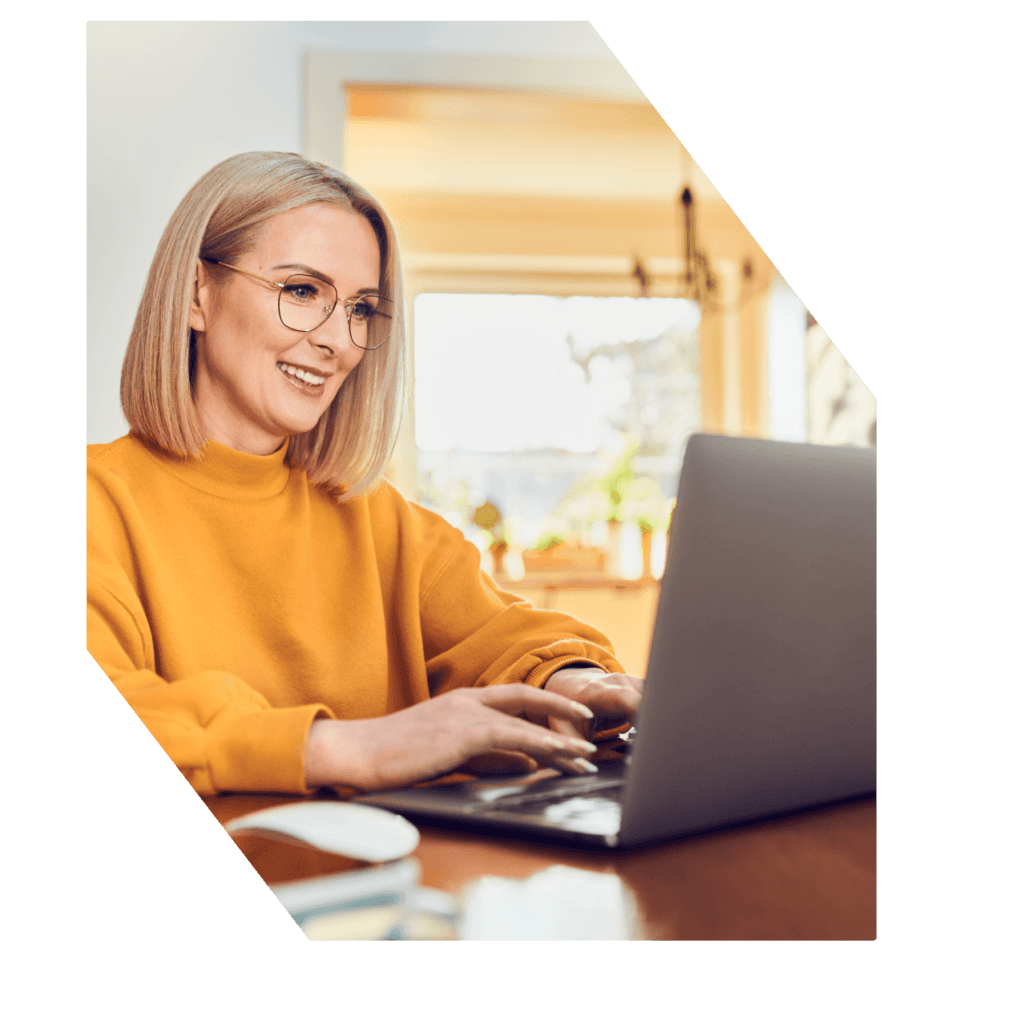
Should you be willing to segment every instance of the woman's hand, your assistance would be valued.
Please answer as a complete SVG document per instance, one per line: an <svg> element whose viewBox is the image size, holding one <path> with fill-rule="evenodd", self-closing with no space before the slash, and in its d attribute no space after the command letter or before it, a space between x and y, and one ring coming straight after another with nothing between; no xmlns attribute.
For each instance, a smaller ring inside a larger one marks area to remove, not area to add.
<svg viewBox="0 0 1024 1024"><path fill-rule="evenodd" d="M598 667L571 666L554 672L545 685L545 690L550 693L556 693L588 707L596 716L586 723L556 713L549 713L547 723L552 730L568 736L590 738L594 733L613 728L624 728L640 706L644 680L627 674L609 673Z"/></svg>
<svg viewBox="0 0 1024 1024"><path fill-rule="evenodd" d="M517 762L528 768L532 759L578 775L595 769L583 759L597 748L581 737L593 715L587 706L559 693L522 684L509 684L477 689L460 689L381 718L347 721L319 719L311 726L306 747L306 785L311 788L330 785L348 785L367 791L401 787L445 773L474 760L484 765L488 758ZM557 732L536 723L546 720L560 723Z"/></svg>

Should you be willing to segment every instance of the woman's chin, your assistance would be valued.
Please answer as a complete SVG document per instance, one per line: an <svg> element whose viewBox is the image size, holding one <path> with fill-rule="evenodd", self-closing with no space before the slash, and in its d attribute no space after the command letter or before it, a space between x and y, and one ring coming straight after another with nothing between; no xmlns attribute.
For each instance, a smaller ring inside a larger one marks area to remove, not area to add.
<svg viewBox="0 0 1024 1024"><path fill-rule="evenodd" d="M298 420L291 420L278 426L274 433L284 438L299 436L308 433L314 429L319 421L319 416L318 418Z"/></svg>
<svg viewBox="0 0 1024 1024"><path fill-rule="evenodd" d="M277 414L271 419L276 430L280 430L283 436L287 436L306 433L314 429L331 404L328 400L322 399L315 403L309 402L306 408L281 408L274 410Z"/></svg>

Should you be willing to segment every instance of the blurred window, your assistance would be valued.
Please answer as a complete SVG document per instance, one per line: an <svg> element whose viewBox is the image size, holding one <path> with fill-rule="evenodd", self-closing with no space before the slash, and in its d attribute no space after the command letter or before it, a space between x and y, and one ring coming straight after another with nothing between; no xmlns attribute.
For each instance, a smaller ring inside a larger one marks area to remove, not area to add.
<svg viewBox="0 0 1024 1024"><path fill-rule="evenodd" d="M631 452L629 506L619 510L626 521L664 512L675 493L685 438L700 428L699 307L686 299L615 297L425 293L415 299L415 434L417 449L418 499L473 536L472 512L486 501L498 507L511 544L528 549L552 534L600 544L609 509L607 495L586 483L607 475Z"/></svg>

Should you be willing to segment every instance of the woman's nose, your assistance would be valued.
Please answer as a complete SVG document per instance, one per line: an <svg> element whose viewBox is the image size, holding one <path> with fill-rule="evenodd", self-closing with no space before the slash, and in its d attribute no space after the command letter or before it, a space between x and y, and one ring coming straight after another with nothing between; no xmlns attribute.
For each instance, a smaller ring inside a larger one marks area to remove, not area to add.
<svg viewBox="0 0 1024 1024"><path fill-rule="evenodd" d="M353 347L344 310L339 306L332 315L322 324L313 331L307 333L307 339L311 345L324 354L331 356L338 355L348 347Z"/></svg>
<svg viewBox="0 0 1024 1024"><path fill-rule="evenodd" d="M339 346L334 343L333 340L316 339L310 335L307 339L311 345L319 350L325 355L333 356L337 354L339 350Z"/></svg>

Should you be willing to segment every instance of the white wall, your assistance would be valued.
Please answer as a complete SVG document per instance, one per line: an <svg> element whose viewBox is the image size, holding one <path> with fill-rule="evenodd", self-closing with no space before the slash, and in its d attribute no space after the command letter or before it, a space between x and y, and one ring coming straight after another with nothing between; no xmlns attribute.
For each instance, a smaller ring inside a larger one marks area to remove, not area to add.
<svg viewBox="0 0 1024 1024"><path fill-rule="evenodd" d="M768 317L768 357L770 436L778 441L807 442L807 366L805 346L807 311L799 298L781 277L777 276L771 287Z"/></svg>
<svg viewBox="0 0 1024 1024"><path fill-rule="evenodd" d="M302 146L303 54L309 48L450 53L501 53L615 59L587 22L249 22L91 22L87 30L88 250L88 379L87 438L90 444L110 441L126 432L118 397L120 366L148 268L160 235L175 206L198 177L216 163L236 153L262 149L300 152Z"/></svg>

